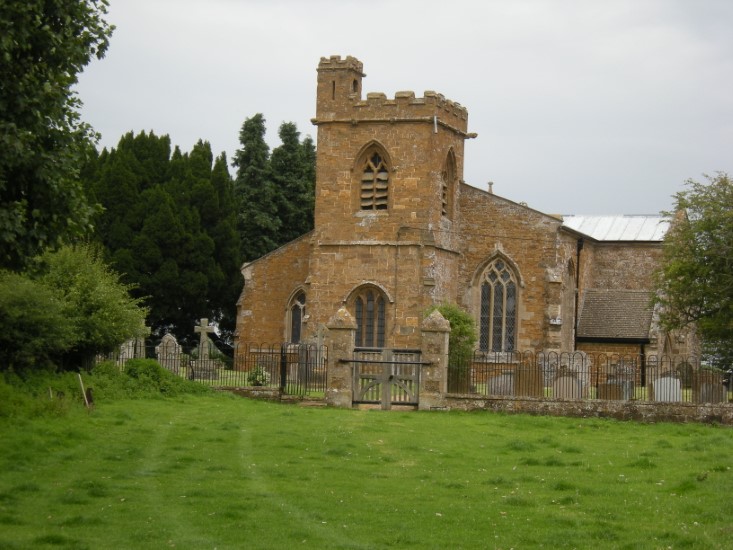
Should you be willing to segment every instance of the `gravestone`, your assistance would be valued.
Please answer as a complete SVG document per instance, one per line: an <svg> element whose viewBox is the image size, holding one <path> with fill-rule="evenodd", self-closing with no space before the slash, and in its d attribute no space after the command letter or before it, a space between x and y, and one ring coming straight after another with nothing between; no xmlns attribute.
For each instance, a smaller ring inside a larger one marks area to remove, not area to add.
<svg viewBox="0 0 733 550"><path fill-rule="evenodd" d="M159 364L168 370L176 374L181 374L182 367L181 363L182 355L182 348L178 343L174 335L169 334L165 334L161 340L160 344L155 347L156 358Z"/></svg>
<svg viewBox="0 0 733 550"><path fill-rule="evenodd" d="M487 382L488 386L487 389L489 395L506 396L510 396L514 395L514 372L504 372L504 373L488 378Z"/></svg>
<svg viewBox="0 0 733 550"><path fill-rule="evenodd" d="M727 401L727 391L723 381L723 373L721 372L706 370L702 370L694 373L693 378L693 400L697 403L721 403Z"/></svg>
<svg viewBox="0 0 733 550"><path fill-rule="evenodd" d="M667 372L666 374L652 381L650 388L650 399L657 402L678 402L682 401L681 381L670 372Z"/></svg>
<svg viewBox="0 0 733 550"><path fill-rule="evenodd" d="M635 372L633 368L622 366L617 366L613 374L609 374L605 383L598 384L598 398L608 400L629 400L634 398L634 382Z"/></svg>
<svg viewBox="0 0 733 550"><path fill-rule="evenodd" d="M516 396L531 397L544 397L544 375L540 364L530 363L519 365L515 371L515 379L514 388Z"/></svg>
<svg viewBox="0 0 733 550"><path fill-rule="evenodd" d="M215 327L208 325L208 318L202 318L199 325L194 327L194 331L200 335L200 340L198 348L198 358L192 362L193 378L200 380L214 380L219 378L218 366L218 361L211 358L211 347L213 346L207 334L215 332Z"/></svg>
<svg viewBox="0 0 733 550"><path fill-rule="evenodd" d="M553 397L557 399L581 399L583 396L583 384L574 373L565 371L566 372L561 371L555 379L552 386L553 390Z"/></svg>

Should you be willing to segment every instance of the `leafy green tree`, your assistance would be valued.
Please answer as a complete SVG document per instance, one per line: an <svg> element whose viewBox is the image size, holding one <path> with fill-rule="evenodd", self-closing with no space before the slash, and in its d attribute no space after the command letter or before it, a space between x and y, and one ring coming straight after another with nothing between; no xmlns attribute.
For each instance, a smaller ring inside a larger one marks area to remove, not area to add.
<svg viewBox="0 0 733 550"><path fill-rule="evenodd" d="M449 361L465 361L469 359L473 353L477 339L475 323L474 319L466 312L457 305L450 303L435 305L428 309L426 316L437 309L445 319L449 321L451 329L449 336Z"/></svg>
<svg viewBox="0 0 733 550"><path fill-rule="evenodd" d="M233 163L237 170L234 189L239 212L238 217L238 227L242 260L247 261L255 259L273 250L283 243L280 234L283 224L280 214L283 202L282 194L273 181L269 161L269 147L265 140L265 120L262 114L257 114L245 120L240 131L240 141L242 148L237 150Z"/></svg>
<svg viewBox="0 0 733 550"><path fill-rule="evenodd" d="M688 188L675 195L675 212L665 212L673 221L665 238L663 263L656 275L658 291L655 300L660 306L660 321L667 329L679 329L693 325L697 327L703 343L703 350L730 367L733 362L733 183L727 173L718 173L714 176L705 176L707 183L702 183L691 180L686 181Z"/></svg>
<svg viewBox="0 0 733 550"><path fill-rule="evenodd" d="M72 246L65 246L54 252L46 253L42 259L43 272L39 280L63 302L64 315L72 325L72 344L65 349L62 357L65 366L73 368L91 367L91 360L99 353L109 352L130 338L144 335L146 310L140 307L140 300L130 296L131 287L122 283L117 273L111 270L102 257L101 250L93 246L79 244Z"/></svg>
<svg viewBox="0 0 733 550"><path fill-rule="evenodd" d="M74 338L73 326L66 314L64 301L53 291L41 283L30 278L25 274L5 271L0 273L0 370L8 370L23 371L30 368L51 366L53 359L73 344Z"/></svg>
<svg viewBox="0 0 733 550"><path fill-rule="evenodd" d="M72 87L77 81L77 75L93 57L103 58L113 28L104 19L107 9L107 0L21 0L0 2L0 151L0 267L21 270L30 259L46 248L52 248L72 237L81 235L89 230L94 210L88 203L79 180L78 169L94 138L93 130L81 121L78 113L80 102Z"/></svg>

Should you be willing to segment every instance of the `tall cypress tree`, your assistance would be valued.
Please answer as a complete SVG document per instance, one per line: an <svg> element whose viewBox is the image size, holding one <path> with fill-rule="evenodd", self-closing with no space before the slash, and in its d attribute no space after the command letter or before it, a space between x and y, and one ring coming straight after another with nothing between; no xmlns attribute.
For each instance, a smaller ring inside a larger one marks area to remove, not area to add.
<svg viewBox="0 0 733 550"><path fill-rule="evenodd" d="M251 261L275 249L281 244L280 234L283 224L280 214L282 199L281 194L272 181L269 163L269 147L265 140L265 120L262 114L257 114L243 122L240 134L240 142L242 146L236 153L233 164L237 169L235 184L235 198L239 210L237 227L239 232L241 256L244 261Z"/></svg>
<svg viewBox="0 0 733 550"><path fill-rule="evenodd" d="M282 144L273 150L270 162L273 181L280 191L281 199L278 209L279 215L283 223L282 230L280 234L281 243L288 242L304 234L312 229L313 209L313 196L309 165L308 150L299 140L300 135L295 124L287 121L279 127L279 135Z"/></svg>

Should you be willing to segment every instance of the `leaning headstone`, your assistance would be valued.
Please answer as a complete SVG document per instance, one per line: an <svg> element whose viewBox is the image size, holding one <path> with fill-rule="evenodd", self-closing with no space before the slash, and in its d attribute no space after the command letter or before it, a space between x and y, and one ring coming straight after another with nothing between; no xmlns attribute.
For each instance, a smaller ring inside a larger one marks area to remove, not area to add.
<svg viewBox="0 0 733 550"><path fill-rule="evenodd" d="M159 364L168 370L176 374L181 374L182 364L181 366L182 352L182 348L178 343L175 337L170 334L165 334L161 340L160 344L155 349L156 357Z"/></svg>
<svg viewBox="0 0 733 550"><path fill-rule="evenodd" d="M670 372L668 373L652 381L651 386L651 400L659 402L678 402L682 401L681 381Z"/></svg>
<svg viewBox="0 0 733 550"><path fill-rule="evenodd" d="M514 395L514 372L504 372L504 373L488 378L487 383L488 387L487 388L489 395L504 396L510 396Z"/></svg>
<svg viewBox="0 0 733 550"><path fill-rule="evenodd" d="M557 399L581 399L583 396L583 384L574 373L566 372L560 372L553 382L553 397Z"/></svg>
<svg viewBox="0 0 733 550"><path fill-rule="evenodd" d="M723 378L723 373L721 372L706 370L702 370L695 373L693 377L693 401L699 403L720 403L726 401L727 393Z"/></svg>

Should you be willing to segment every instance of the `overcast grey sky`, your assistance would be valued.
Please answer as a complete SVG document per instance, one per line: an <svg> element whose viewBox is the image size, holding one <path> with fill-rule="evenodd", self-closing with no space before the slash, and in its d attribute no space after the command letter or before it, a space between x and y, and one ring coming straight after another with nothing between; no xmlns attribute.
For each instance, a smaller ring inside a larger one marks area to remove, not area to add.
<svg viewBox="0 0 733 550"><path fill-rule="evenodd" d="M671 207L673 195L687 178L702 179L702 173L733 172L733 1L729 0L223 0L112 0L108 20L117 26L106 58L87 67L78 84L84 119L102 134L101 146L114 146L125 132L146 130L168 135L186 152L200 138L210 141L215 154L225 151L231 160L244 119L260 112L266 117L270 147L278 146L277 130L282 121L294 121L303 135L314 136L316 68L321 56L352 55L364 62L364 93L412 90L419 96L432 89L468 108L470 130L479 138L467 141L464 180L480 189L493 180L495 193L548 213L585 214L653 214Z"/></svg>

